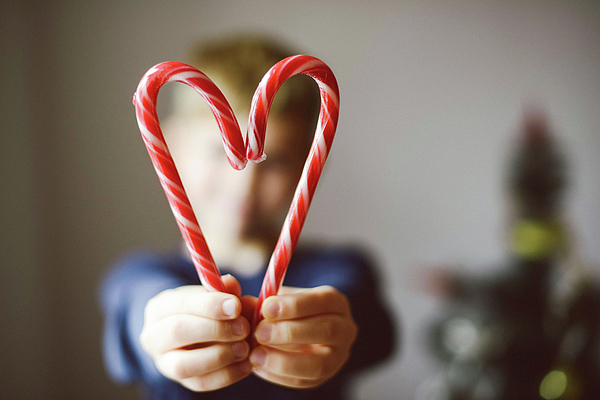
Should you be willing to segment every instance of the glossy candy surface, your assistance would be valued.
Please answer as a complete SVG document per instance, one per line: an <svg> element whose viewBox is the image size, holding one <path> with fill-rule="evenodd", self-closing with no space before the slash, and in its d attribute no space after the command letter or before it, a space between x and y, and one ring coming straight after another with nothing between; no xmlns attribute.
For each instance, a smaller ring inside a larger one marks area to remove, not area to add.
<svg viewBox="0 0 600 400"><path fill-rule="evenodd" d="M253 97L249 118L247 140L244 139L233 111L218 87L204 74L193 67L179 62L165 62L152 67L141 79L133 99L138 125L149 154L201 281L208 290L225 291L219 271L214 261L191 206L161 130L156 109L158 93L163 85L170 82L181 82L195 89L204 99L212 110L220 130L226 155L232 167L238 170L243 169L249 160L255 162L263 162L266 126L271 103L281 85L292 76L303 74L311 76L318 84L321 96L321 108L314 139L285 221L264 278L254 318L254 326L261 318L260 308L264 299L277 293L284 279L286 270L302 229L312 199L335 135L339 112L339 92L337 82L330 68L320 60L311 56L299 55L286 58L275 65L263 77Z"/></svg>

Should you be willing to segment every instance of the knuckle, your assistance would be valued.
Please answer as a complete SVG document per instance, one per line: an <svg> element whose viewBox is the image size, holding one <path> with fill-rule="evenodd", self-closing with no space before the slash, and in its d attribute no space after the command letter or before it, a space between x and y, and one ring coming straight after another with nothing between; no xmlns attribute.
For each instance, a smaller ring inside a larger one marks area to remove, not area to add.
<svg viewBox="0 0 600 400"><path fill-rule="evenodd" d="M312 373L310 374L309 378L315 379L319 379L323 377L324 376L327 369L327 363L325 358L324 358L314 365L312 369Z"/></svg>
<svg viewBox="0 0 600 400"><path fill-rule="evenodd" d="M335 298L339 292L333 287L329 285L325 285L318 287L316 292L322 301L330 301L335 299Z"/></svg>
<svg viewBox="0 0 600 400"><path fill-rule="evenodd" d="M300 310L298 303L298 298L293 295L281 295L279 300L280 304L280 318L284 319L288 317L297 315Z"/></svg>
<svg viewBox="0 0 600 400"><path fill-rule="evenodd" d="M330 301L335 302L336 306L341 312L343 314L350 314L351 310L350 302L345 294L334 289L335 291L330 300Z"/></svg>
<svg viewBox="0 0 600 400"><path fill-rule="evenodd" d="M151 315L154 310L157 299L156 301L156 296L152 298L151 298L146 304L144 308L144 319L147 320L149 319Z"/></svg>
<svg viewBox="0 0 600 400"><path fill-rule="evenodd" d="M179 309L182 310L188 311L198 307L193 307L196 305L193 303L193 299L194 300L192 296L186 295L188 296L183 296L179 298Z"/></svg>
<svg viewBox="0 0 600 400"><path fill-rule="evenodd" d="M346 295L338 290L334 287L329 285L325 285L320 288L320 294L322 298L322 301L330 303L335 305L335 308L340 310L344 313L350 313L351 308L350 303Z"/></svg>
<svg viewBox="0 0 600 400"><path fill-rule="evenodd" d="M342 293L339 293L339 297L341 304L346 313L350 313L351 308L349 300L348 300L347 296Z"/></svg>
<svg viewBox="0 0 600 400"><path fill-rule="evenodd" d="M268 341L270 343L293 343L295 335L293 329L288 322L282 322L272 323L270 333L270 337Z"/></svg>
<svg viewBox="0 0 600 400"><path fill-rule="evenodd" d="M334 368L333 366L333 362L331 361L331 357L325 357L320 364L319 373L320 374L314 378L323 378L327 377L332 374Z"/></svg>
<svg viewBox="0 0 600 400"><path fill-rule="evenodd" d="M320 285L320 290L325 293L329 293L338 291L332 286L330 285L322 285L321 287Z"/></svg>
<svg viewBox="0 0 600 400"><path fill-rule="evenodd" d="M323 339L324 343L333 343L337 339L338 333L338 328L336 323L331 319L326 319L321 323L321 327Z"/></svg>
<svg viewBox="0 0 600 400"><path fill-rule="evenodd" d="M184 322L179 319L175 319L170 326L169 330L169 334L173 339L178 340L182 339L184 335L185 327Z"/></svg>
<svg viewBox="0 0 600 400"><path fill-rule="evenodd" d="M314 377L316 379L321 379L325 378L325 379L330 377L336 373L339 367L337 360L336 353L330 348L327 349L329 350L325 352L322 357L319 364L319 375Z"/></svg>
<svg viewBox="0 0 600 400"><path fill-rule="evenodd" d="M284 343L295 343L297 339L297 333L292 324L288 323L281 323L274 326L273 330L276 334L274 335L279 338L279 342Z"/></svg>
<svg viewBox="0 0 600 400"><path fill-rule="evenodd" d="M164 301L166 297L167 299L175 293L176 293L176 289L172 288L170 289L166 289L159 293L157 295L150 299L149 304L150 302L155 306L160 303Z"/></svg>
<svg viewBox="0 0 600 400"><path fill-rule="evenodd" d="M185 386L190 390L194 392L200 392L209 390L209 389L206 384L206 380L202 377L197 377L192 379L186 380L186 381L184 385Z"/></svg>
<svg viewBox="0 0 600 400"><path fill-rule="evenodd" d="M141 332L139 337L139 341L143 349L147 352L149 352L149 341L148 336L147 329L144 327Z"/></svg>
<svg viewBox="0 0 600 400"><path fill-rule="evenodd" d="M230 368L224 368L217 372L186 379L185 386L189 389L195 392L202 392L215 390L234 382L236 379Z"/></svg>
<svg viewBox="0 0 600 400"><path fill-rule="evenodd" d="M187 367L187 365L182 359L178 359L173 362L173 374L175 379L185 379L190 377L191 376Z"/></svg>
<svg viewBox="0 0 600 400"><path fill-rule="evenodd" d="M295 388L307 388L311 386L310 382L311 381L306 379L294 377L289 379L289 382L285 382L287 383L285 384Z"/></svg>
<svg viewBox="0 0 600 400"><path fill-rule="evenodd" d="M215 340L226 340L233 336L234 331L233 322L229 321L224 322L218 321L212 324L212 334Z"/></svg>
<svg viewBox="0 0 600 400"><path fill-rule="evenodd" d="M204 329L206 333L207 341L215 340L216 341L222 339L223 325L224 324L218 321L209 321L204 324Z"/></svg>
<svg viewBox="0 0 600 400"><path fill-rule="evenodd" d="M215 355L215 360L218 365L223 366L229 365L233 359L233 351L229 346L229 351L225 351L225 349L221 346L219 346L219 348Z"/></svg>

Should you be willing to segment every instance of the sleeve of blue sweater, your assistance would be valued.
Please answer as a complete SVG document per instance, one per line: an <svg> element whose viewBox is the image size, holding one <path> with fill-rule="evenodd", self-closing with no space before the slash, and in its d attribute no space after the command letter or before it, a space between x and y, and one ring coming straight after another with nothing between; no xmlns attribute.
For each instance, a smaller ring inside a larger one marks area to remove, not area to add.
<svg viewBox="0 0 600 400"><path fill-rule="evenodd" d="M178 287L187 284L184 278L176 274L169 268L166 260L158 256L144 253L136 253L120 261L109 271L102 284L100 301L104 316L103 349L105 365L109 374L115 382L128 383L137 381L150 382L165 379L157 370L152 359L141 347L139 337L142 329L145 305L152 297L166 289Z"/></svg>

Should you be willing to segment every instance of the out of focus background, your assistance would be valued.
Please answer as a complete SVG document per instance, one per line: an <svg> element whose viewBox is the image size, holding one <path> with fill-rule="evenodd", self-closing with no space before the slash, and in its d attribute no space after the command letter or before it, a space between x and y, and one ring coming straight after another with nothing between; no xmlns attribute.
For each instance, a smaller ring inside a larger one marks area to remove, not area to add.
<svg viewBox="0 0 600 400"><path fill-rule="evenodd" d="M118 387L109 381L102 366L100 339L102 320L97 301L98 284L108 265L133 248L148 247L168 251L179 241L179 233L142 142L130 100L140 78L150 66L165 60L183 60L193 42L233 32L258 32L271 35L325 61L336 74L341 92L340 124L328 165L312 206L303 235L334 241L357 241L371 248L379 263L384 290L401 332L401 349L391 361L356 381L356 399L411 399L434 366L422 340L426 323L439 311L440 302L421 290L421 273L427 265L461 265L465 271L484 275L502 263L506 253L506 208L503 181L510 152L528 104L542 107L567 156L571 177L566 206L567 219L575 231L579 253L597 277L600 272L600 5L597 1L329 1L325 0L197 1L4 1L0 2L0 381L0 397L8 399L132 399L135 391Z"/></svg>

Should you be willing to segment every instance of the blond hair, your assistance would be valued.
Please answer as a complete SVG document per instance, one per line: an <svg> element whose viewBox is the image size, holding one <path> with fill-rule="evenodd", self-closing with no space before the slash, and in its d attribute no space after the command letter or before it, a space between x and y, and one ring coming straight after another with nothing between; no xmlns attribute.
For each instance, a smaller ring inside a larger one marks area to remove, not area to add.
<svg viewBox="0 0 600 400"><path fill-rule="evenodd" d="M205 43L193 48L189 58L189 63L210 77L222 91L236 113L248 113L253 95L260 81L268 69L284 58L296 54L276 41L265 37L254 35L242 35ZM317 85L309 76L296 76L285 82L279 90L271 107L271 115L275 114L280 116L291 115L307 122L307 130L315 126L319 110L320 97ZM188 104L181 104L187 100L175 98L175 109L183 110L195 106Z"/></svg>

